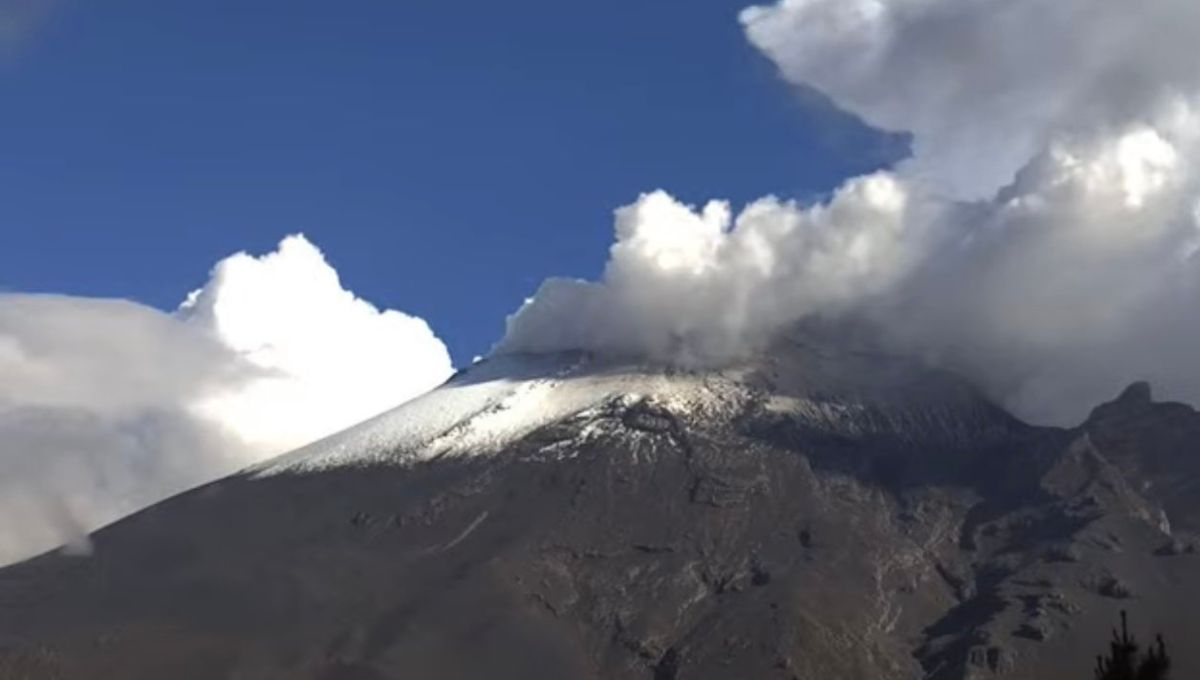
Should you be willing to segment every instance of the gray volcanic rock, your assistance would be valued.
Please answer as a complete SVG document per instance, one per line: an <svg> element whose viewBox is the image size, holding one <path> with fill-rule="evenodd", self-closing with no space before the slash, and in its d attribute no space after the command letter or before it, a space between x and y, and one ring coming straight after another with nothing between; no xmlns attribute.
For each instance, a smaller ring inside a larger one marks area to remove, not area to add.
<svg viewBox="0 0 1200 680"><path fill-rule="evenodd" d="M51 554L0 571L0 678L306 678L329 680L396 678L1086 678L1119 609L1128 608L1143 637L1160 629L1170 643L1194 639L1200 625L1182 603L1200 602L1200 557L1189 549L1200 521L1200 416L1184 405L1153 403L1147 386L1135 386L1074 430L1032 427L1014 419L953 376L890 356L792 339L755 362L718 371L667 370L574 356L496 358L478 365L424 398L316 445L161 503L96 533L90 558ZM1200 658L1181 645L1172 650L1180 678L1200 672Z"/></svg>

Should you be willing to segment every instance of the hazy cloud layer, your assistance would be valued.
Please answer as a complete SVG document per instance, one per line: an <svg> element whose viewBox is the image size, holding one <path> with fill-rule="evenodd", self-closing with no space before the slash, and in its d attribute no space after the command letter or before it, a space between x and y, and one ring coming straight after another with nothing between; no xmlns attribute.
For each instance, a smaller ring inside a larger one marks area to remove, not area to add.
<svg viewBox="0 0 1200 680"><path fill-rule="evenodd" d="M819 88L847 110L882 129L913 132L914 157L892 170L850 180L825 204L800 205L769 198L753 203L735 217L723 202L694 211L658 191L617 212L616 238L602 282L549 281L511 319L500 351L578 347L629 352L682 361L721 361L753 350L782 327L814 313L867 315L880 323L889 341L966 372L1023 415L1039 421L1071 422L1133 379L1149 378L1169 397L1200 400L1200 368L1192 349L1200 344L1197 144L1200 137L1200 72L1187 49L1200 28L1200 4L1166 0L1130 11L1127 5L1076 0L783 0L742 13L747 35L790 81Z"/></svg>
<svg viewBox="0 0 1200 680"><path fill-rule="evenodd" d="M87 531L173 493L341 429L405 401L444 380L452 370L446 349L422 320L391 310L380 311L342 288L336 274L316 248L299 235L284 239L277 251L258 259L241 253L218 263L207 286L193 293L177 313L169 314L128 301L33 295L0 295L0 517L0 564L79 538Z"/></svg>

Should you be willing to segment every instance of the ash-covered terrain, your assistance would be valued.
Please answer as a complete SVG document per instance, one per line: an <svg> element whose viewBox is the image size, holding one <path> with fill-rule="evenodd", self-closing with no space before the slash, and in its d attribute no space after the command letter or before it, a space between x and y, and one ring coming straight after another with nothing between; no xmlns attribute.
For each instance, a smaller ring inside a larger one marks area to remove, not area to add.
<svg viewBox="0 0 1200 680"><path fill-rule="evenodd" d="M1195 537L1200 530L1200 417L1187 405L1154 402L1148 385L1135 383L1073 430L1024 425L951 374L877 352L793 337L752 361L718 371L653 368L578 354L496 357L461 373L435 392L328 440L156 505L94 534L91 556L49 554L0 571L0 678L242 679L524 678L683 679L701 678L900 679L1019 678L1033 680L1088 677L1120 609L1128 609L1137 633L1164 632L1180 678L1200 673L1200 655L1185 646L1200 633L1200 558Z"/></svg>

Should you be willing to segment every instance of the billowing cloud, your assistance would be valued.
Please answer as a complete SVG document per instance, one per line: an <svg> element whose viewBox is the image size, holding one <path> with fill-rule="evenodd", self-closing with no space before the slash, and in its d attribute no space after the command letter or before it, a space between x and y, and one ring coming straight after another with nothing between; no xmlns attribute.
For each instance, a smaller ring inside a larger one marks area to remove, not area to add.
<svg viewBox="0 0 1200 680"><path fill-rule="evenodd" d="M259 258L239 253L217 264L207 285L192 294L177 313L169 314L128 301L17 294L0 295L0 518L0 562L10 561L83 537L84 533L161 498L346 427L407 400L445 380L452 369L447 351L422 320L391 310L381 311L345 290L319 251L301 236L291 236L275 252Z"/></svg>
<svg viewBox="0 0 1200 680"><path fill-rule="evenodd" d="M1015 183L984 204L955 204L956 215L936 248L922 253L923 265L885 300L868 310L904 348L920 351L971 376L1020 413L1034 420L1069 424L1083 418L1088 409L1136 379L1150 379L1164 396L1200 402L1200 367L1194 362L1194 349L1200 341L1200 259L1200 224L1197 220L1198 179L1189 162L1197 150L1189 132L1136 125L1119 134L1073 143L1055 143L1026 166Z"/></svg>
<svg viewBox="0 0 1200 680"><path fill-rule="evenodd" d="M510 319L508 332L499 350L545 351L567 347L583 347L608 352L701 363L757 349L785 320L842 308L893 288L916 264L914 244L929 238L934 216L921 214L928 207L911 201L907 188L888 173L881 173L848 181L828 203L809 207L768 197L748 206L733 220L729 204L714 201L697 212L660 191L642 196L636 203L616 211L616 240L601 283L554 279L545 282L535 296Z"/></svg>
<svg viewBox="0 0 1200 680"><path fill-rule="evenodd" d="M1125 3L1080 0L779 0L775 4L745 9L740 17L751 42L773 60L786 80L820 89L838 105L878 129L912 132L915 138L911 171L968 197L987 198L1061 133L1084 130L1121 130L1200 88L1200 74L1191 55L1200 18L1200 4L1187 0L1158 0L1133 7Z"/></svg>
<svg viewBox="0 0 1200 680"><path fill-rule="evenodd" d="M283 239L277 251L257 259L243 252L223 260L214 269L208 285L190 295L176 316L186 324L207 330L258 372L255 379L232 390L212 394L197 403L198 410L229 428L251 444L276 450L293 448L377 414L444 381L452 371L448 351L423 320L394 310L380 310L341 287L337 272L327 264L321 252L300 235Z"/></svg>
<svg viewBox="0 0 1200 680"><path fill-rule="evenodd" d="M1123 5L1082 0L783 0L741 14L748 36L791 82L819 88L840 106L880 129L912 132L914 156L892 169L850 180L827 201L805 206L770 198L751 203L734 218L728 205L716 202L697 212L658 192L617 213L616 242L599 283L550 281L511 318L501 351L582 347L685 361L721 361L751 352L778 331L810 315L851 315L875 321L885 341L962 370L1024 416L1040 421L1071 422L1134 379L1151 378L1166 396L1200 401L1200 367L1191 355L1200 342L1200 221L1200 176L1195 167L1200 141L1200 72L1188 55L1200 21L1200 4L1163 0L1132 12Z"/></svg>

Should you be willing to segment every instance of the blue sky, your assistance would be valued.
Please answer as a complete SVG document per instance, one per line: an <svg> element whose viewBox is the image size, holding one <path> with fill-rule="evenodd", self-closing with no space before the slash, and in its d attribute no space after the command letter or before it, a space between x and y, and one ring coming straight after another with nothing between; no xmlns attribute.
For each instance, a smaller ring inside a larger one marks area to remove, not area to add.
<svg viewBox="0 0 1200 680"><path fill-rule="evenodd" d="M736 19L742 0L613 0L605 3L519 2L241 2L171 3L129 0L99 3L61 1L19 50L0 62L0 289L130 298L167 310L204 281L212 264L234 251L267 252L287 233L302 231L325 252L348 288L369 301L425 317L461 364L501 336L504 318L549 275L596 277L608 253L612 210L660 186L689 203L724 197L738 204L769 193L804 199L827 191L848 176L885 164L904 150L902 141L874 134L779 80L772 65L748 44Z"/></svg>
<svg viewBox="0 0 1200 680"><path fill-rule="evenodd" d="M1134 380L1150 380L1158 397L1200 403L1200 317L1193 313L1200 295L1200 76L1193 57L1200 7L1194 0L1153 2L1137 13L1093 0L988 1L784 0L738 19L744 0L608 0L600 3L251 0L0 0L0 292L49 292L61 296L0 295L0 564L64 542L155 500L340 430L437 386L459 366L501 339L505 318L549 276L597 277L608 260L611 275L587 286L558 282L523 309L503 347L514 352L585 348L665 360L738 358L807 315L868 311L886 341L959 372L1012 412L1033 422L1072 425ZM734 232L720 232L729 213L719 204L696 215L657 188L695 206L715 197L739 206L769 193L803 203L757 202ZM819 88L855 115L911 137L873 133L799 86ZM635 204L621 213L621 247L609 258L614 209ZM346 288L379 307L418 315L433 326L357 303ZM196 288L202 288L185 313L168 313Z"/></svg>

